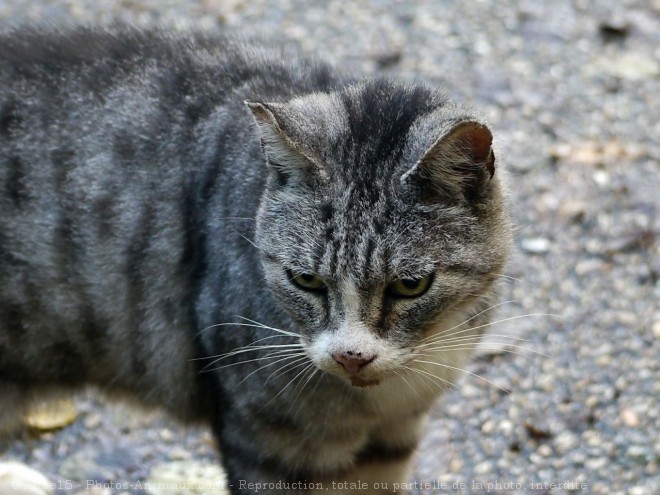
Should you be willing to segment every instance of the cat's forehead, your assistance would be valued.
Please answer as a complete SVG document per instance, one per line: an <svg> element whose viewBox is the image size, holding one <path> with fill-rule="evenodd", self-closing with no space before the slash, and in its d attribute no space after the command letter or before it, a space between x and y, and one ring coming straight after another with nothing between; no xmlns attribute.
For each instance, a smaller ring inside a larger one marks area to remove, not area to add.
<svg viewBox="0 0 660 495"><path fill-rule="evenodd" d="M382 168L388 164L393 166L403 161L416 159L411 152L428 147L437 136L442 125L441 120L453 121L457 110L442 92L433 91L422 85L407 86L384 79L373 79L350 85L336 92L311 94L296 98L282 105L278 110L284 119L283 126L288 134L298 146L324 163L329 173L337 178L350 180L358 176L364 176L372 181L379 172L392 173Z"/></svg>
<svg viewBox="0 0 660 495"><path fill-rule="evenodd" d="M334 280L350 280L358 286L364 286L406 276L422 276L435 270L442 253L438 251L437 227L388 194L375 187L372 196L368 199L356 184L343 189L339 187L333 188L334 194L316 202L316 214L308 217L305 229L312 233L314 243L304 243L297 246L301 255L297 259L308 259L309 266L305 267Z"/></svg>

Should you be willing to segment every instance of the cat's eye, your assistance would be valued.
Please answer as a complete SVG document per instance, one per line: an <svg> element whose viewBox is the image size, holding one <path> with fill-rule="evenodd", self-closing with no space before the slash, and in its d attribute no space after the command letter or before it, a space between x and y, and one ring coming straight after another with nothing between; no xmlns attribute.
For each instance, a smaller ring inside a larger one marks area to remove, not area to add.
<svg viewBox="0 0 660 495"><path fill-rule="evenodd" d="M297 272L292 270L288 270L287 273L290 280L296 285L301 288L305 290L312 291L324 291L327 287L324 281L319 277L315 275L307 273Z"/></svg>
<svg viewBox="0 0 660 495"><path fill-rule="evenodd" d="M386 293L392 297L409 298L418 297L425 293L431 285L434 274L432 273L423 277L417 278L404 278L393 281L387 287Z"/></svg>

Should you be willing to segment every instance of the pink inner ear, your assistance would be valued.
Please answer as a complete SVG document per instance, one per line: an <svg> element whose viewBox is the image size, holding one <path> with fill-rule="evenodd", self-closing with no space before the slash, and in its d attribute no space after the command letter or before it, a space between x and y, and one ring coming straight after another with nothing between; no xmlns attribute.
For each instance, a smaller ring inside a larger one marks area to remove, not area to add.
<svg viewBox="0 0 660 495"><path fill-rule="evenodd" d="M460 148L464 150L471 156L474 163L478 164L486 168L491 178L495 173L495 158L491 148L492 140L492 135L488 128L482 125L475 123L467 123L460 126L451 134L450 139Z"/></svg>

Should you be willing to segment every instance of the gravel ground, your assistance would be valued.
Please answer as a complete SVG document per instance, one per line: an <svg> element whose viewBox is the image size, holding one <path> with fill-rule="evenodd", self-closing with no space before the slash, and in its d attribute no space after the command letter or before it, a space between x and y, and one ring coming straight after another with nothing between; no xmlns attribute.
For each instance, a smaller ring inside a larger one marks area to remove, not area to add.
<svg viewBox="0 0 660 495"><path fill-rule="evenodd" d="M607 494L650 495L660 493L660 61L660 4L659 0L457 1L444 0L335 2L299 0L207 0L187 2L148 0L71 0L66 2L1 0L0 21L9 23L29 17L94 21L117 17L142 22L156 21L213 28L225 26L293 39L356 72L383 72L405 79L423 79L481 107L497 132L499 148L509 170L518 229L518 251L510 269L506 298L514 302L502 306L501 319L516 318L496 325L493 331L527 339L521 348L485 345L469 370L484 379L469 375L437 405L416 462L415 481L432 485L414 487L414 493L435 494ZM84 480L126 482L147 479L154 466L173 460L215 461L210 435L204 430L182 429L156 414L137 414L90 395L80 400L78 421L63 431L0 446L2 458L24 461L54 480L82 482L82 487L57 489L56 493L143 493L138 487L115 491L99 486L88 491Z"/></svg>

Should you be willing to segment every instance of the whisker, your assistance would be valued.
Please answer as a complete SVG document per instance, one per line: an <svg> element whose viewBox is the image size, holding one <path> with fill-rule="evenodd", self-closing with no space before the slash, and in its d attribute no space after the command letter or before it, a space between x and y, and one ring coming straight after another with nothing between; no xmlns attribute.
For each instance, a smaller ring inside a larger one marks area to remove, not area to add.
<svg viewBox="0 0 660 495"><path fill-rule="evenodd" d="M234 317L248 322L228 322L211 325L201 331L205 331L224 326L247 327L268 330L276 333L276 335L268 335L253 341L246 345L222 354L192 359L196 360L213 360L203 368L202 372L217 370L232 366L264 360L276 360L260 367L248 374L241 383L260 370L277 364L295 359L294 363L306 359L303 346L300 342L293 342L282 344L259 344L268 340L286 337L301 338L298 333L269 326L241 315L234 315ZM270 351L266 355L246 360L242 360L222 366L216 366L220 361L233 357L239 356L247 352ZM286 370L292 363L290 362L283 365L268 377L267 381L275 376L278 371Z"/></svg>
<svg viewBox="0 0 660 495"><path fill-rule="evenodd" d="M395 374L405 382L407 386L419 396L419 391L410 384L403 375L403 373L399 373L398 371L394 370L393 370ZM410 369L408 367L404 365L403 368L408 369Z"/></svg>
<svg viewBox="0 0 660 495"><path fill-rule="evenodd" d="M259 251L260 251L260 248L251 240L247 237L236 230L233 231L245 240L255 248Z"/></svg>
<svg viewBox="0 0 660 495"><path fill-rule="evenodd" d="M429 364L453 370L470 375L474 377L485 381L495 387L501 390L507 394L510 394L510 391L507 390L480 375L474 373L467 370L451 366L444 363L440 363L431 361L417 360L416 362Z"/></svg>
<svg viewBox="0 0 660 495"><path fill-rule="evenodd" d="M408 371L420 374L423 378L427 379L423 382L433 393L434 389L432 387L433 385L440 388L443 392L444 390L441 385L436 382L417 370L413 368L404 365L403 368ZM408 385L412 390L413 388L401 373L401 377ZM417 393L419 397L419 391L416 389L414 389ZM429 385L428 381L432 382Z"/></svg>
<svg viewBox="0 0 660 495"><path fill-rule="evenodd" d="M507 279L518 282L523 283L525 282L522 279L518 278L505 274L497 273L492 274L498 277Z"/></svg>
<svg viewBox="0 0 660 495"><path fill-rule="evenodd" d="M322 380L324 373L318 368L315 365L313 371L309 377L305 382L301 390L296 398L293 403L297 402L298 397L299 397L301 392L314 377L317 377L315 385L307 395L310 398L314 398L317 388L319 384ZM300 403L300 404L295 412L297 414L304 405L304 402ZM319 373L317 376L317 371Z"/></svg>
<svg viewBox="0 0 660 495"><path fill-rule="evenodd" d="M483 314L504 305L519 302L514 300L508 300L493 305L479 312L471 317L456 325L455 326L441 332L446 335L447 333L452 331L473 320ZM429 339L431 339L436 336L434 335L421 339L422 342Z"/></svg>
<svg viewBox="0 0 660 495"><path fill-rule="evenodd" d="M510 341L531 342L530 340L516 337L498 334L487 334L489 338L496 337L496 338L509 339L501 342L494 340L488 341L483 339L482 336L477 335L458 338L454 338L445 340L439 339L435 342L431 342L417 346L417 349L425 351L451 350L461 348L477 348L481 347L485 348L498 349L498 346L504 346L530 352L548 358L552 357L530 347L517 345Z"/></svg>
<svg viewBox="0 0 660 495"><path fill-rule="evenodd" d="M276 351L265 356L260 357L247 360L243 360L236 362L231 363L220 366L207 370L206 367L201 371L211 371L218 370L239 365L243 364L265 360L269 360L281 358L291 357L295 357L299 356L305 352L301 351L293 354L285 354L288 350L286 351ZM269 366L273 363L265 365ZM275 354L277 355L270 355Z"/></svg>
<svg viewBox="0 0 660 495"><path fill-rule="evenodd" d="M204 370L225 359L249 352L273 349L291 350L303 347L299 344L287 344L255 346L249 344L249 345L236 349L226 353L206 358L196 358L199 359L215 359L203 367Z"/></svg>
<svg viewBox="0 0 660 495"><path fill-rule="evenodd" d="M251 217L234 217L228 216L230 217L218 217L213 219L216 220L241 220L252 221L256 221L256 219Z"/></svg>
<svg viewBox="0 0 660 495"><path fill-rule="evenodd" d="M316 383L310 394L310 396L314 396L315 393L319 385L323 380L325 376L325 372L318 370L320 372L316 381Z"/></svg>
<svg viewBox="0 0 660 495"><path fill-rule="evenodd" d="M229 352L217 355L207 357L203 358L194 358L194 360L212 359L216 358L221 359L243 353L248 352L259 350L275 349L282 348L302 348L302 344L297 343L283 344L252 345L255 343L252 343L245 346L237 348Z"/></svg>
<svg viewBox="0 0 660 495"><path fill-rule="evenodd" d="M299 376L309 368L305 366L305 368L293 377L279 392L264 405L264 408L268 406L271 402L277 399ZM302 363L293 368L287 371L290 371L304 365L306 363Z"/></svg>
<svg viewBox="0 0 660 495"><path fill-rule="evenodd" d="M447 390L443 387L443 384L446 384L459 390L459 387L455 384L450 381L443 378L435 375L426 370L423 370L416 368L406 366L406 369L412 371L421 375L428 379L437 386L438 386L443 392ZM440 383L437 383L439 379Z"/></svg>
<svg viewBox="0 0 660 495"><path fill-rule="evenodd" d="M268 367L273 366L283 361L287 361L295 358L299 356L299 355L295 354L297 355L288 355L278 360L260 367L250 373L243 378L239 383L240 384L247 380L248 379L253 375L258 372Z"/></svg>
<svg viewBox="0 0 660 495"><path fill-rule="evenodd" d="M489 322L481 325L470 327L465 329L452 332L446 334L446 331L440 332L432 337L436 339L440 339L444 337L448 337L462 334L468 332L511 321L523 318L532 317L538 317L542 316L547 317L560 317L559 315L546 313L531 313L529 314L519 315L498 320L493 322ZM468 322L470 320L466 320L464 323L456 326L449 330L457 328Z"/></svg>
<svg viewBox="0 0 660 495"><path fill-rule="evenodd" d="M448 339L439 339L435 341L428 342L420 345L417 347L423 347L435 344L436 343L456 342L469 341L475 340L478 341L483 339L484 335L467 335L469 336L455 337ZM486 333L485 336L502 338L519 341L525 342L529 342L531 340L513 336L502 334L494 334ZM444 336L444 334L438 334L440 335Z"/></svg>
<svg viewBox="0 0 660 495"><path fill-rule="evenodd" d="M521 351L525 351L547 358L551 359L552 357L534 349L528 347L515 345L509 343L491 342L493 343L483 342L455 344L445 346L440 346L432 348L427 348L423 351L440 351L463 350L474 350L482 347L485 350L494 350L519 355L523 355ZM413 355L418 355L433 356L433 354L423 353L413 353ZM506 349L500 346L508 346L517 350Z"/></svg>
<svg viewBox="0 0 660 495"><path fill-rule="evenodd" d="M266 325L262 323L240 315L235 315L235 318L236 317L249 322L262 328L284 333L288 335L299 336L301 335L299 334L294 332L273 327Z"/></svg>
<svg viewBox="0 0 660 495"><path fill-rule="evenodd" d="M265 383L268 383L269 381L289 372L292 369L305 365L305 361L308 360L307 356L303 356L281 367L276 370L266 379Z"/></svg>
<svg viewBox="0 0 660 495"><path fill-rule="evenodd" d="M296 388L300 387L300 389L293 400L292 405L296 403L302 392L311 379L315 374L318 369L314 364L315 363L310 362L310 363L306 369L306 371L301 380L304 380L296 386ZM307 378L304 377L311 371L311 372ZM294 391L295 393L295 388Z"/></svg>
<svg viewBox="0 0 660 495"><path fill-rule="evenodd" d="M273 331L288 336L296 337L300 337L300 334L264 325L253 321L243 317L238 318L243 318L251 322L251 323L228 322L211 325L201 331L206 331L215 328L223 326L238 326L256 328L265 329Z"/></svg>

